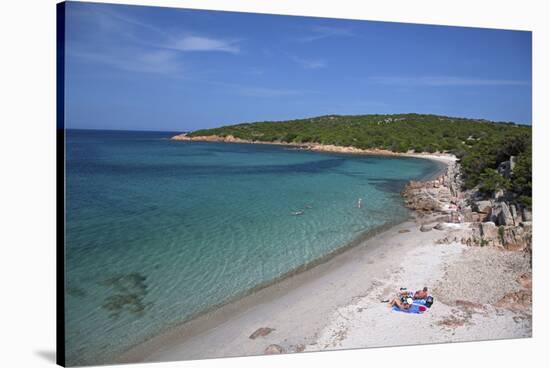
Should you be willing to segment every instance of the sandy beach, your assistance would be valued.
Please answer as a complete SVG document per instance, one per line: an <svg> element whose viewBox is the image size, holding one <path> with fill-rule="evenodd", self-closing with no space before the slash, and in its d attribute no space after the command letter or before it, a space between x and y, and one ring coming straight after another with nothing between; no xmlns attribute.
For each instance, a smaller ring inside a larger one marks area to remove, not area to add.
<svg viewBox="0 0 550 368"><path fill-rule="evenodd" d="M254 144L273 145L286 146L293 149L306 150L320 152L353 154L398 157L412 157L429 159L449 163L456 161L456 157L445 153L438 153L416 152L411 151L407 152L399 152L383 149L362 149L349 146L347 147L343 146L315 143L299 143L275 141L269 142L236 138L231 135L227 136L196 136L190 137L185 133L172 136L171 140L178 141L211 142L231 143L240 144Z"/></svg>
<svg viewBox="0 0 550 368"><path fill-rule="evenodd" d="M412 213L410 220L361 241L355 246L308 270L292 276L181 325L129 350L116 360L120 363L151 361L164 361L254 355L261 355L270 352L297 352L481 340L531 337L531 274L529 253L504 250L500 248L467 246L458 239L470 228L470 223L448 224L422 231L420 227L440 223L442 217L435 214L419 216ZM393 298L401 287L415 290L427 285L436 301L430 310L420 315L408 314L392 311L388 304L381 301ZM428 158L451 164L455 161L453 156L434 156Z"/></svg>
<svg viewBox="0 0 550 368"><path fill-rule="evenodd" d="M366 241L362 244L310 270L285 280L153 339L121 356L119 362L163 361L263 354L267 346L274 344L281 346L286 352L312 351L432 343L527 337L531 336L531 321L530 308L515 310L497 307L497 303L507 294L526 289L517 281L522 275L530 273L525 253L468 247L459 243L437 244L442 235L440 231L421 232L416 222L408 221ZM425 285L431 286L436 301L429 311L421 315L412 315L391 311L387 304L379 301L392 297L400 287L418 288ZM248 337L260 327L275 329L267 335L253 340ZM493 280L480 284L480 280Z"/></svg>

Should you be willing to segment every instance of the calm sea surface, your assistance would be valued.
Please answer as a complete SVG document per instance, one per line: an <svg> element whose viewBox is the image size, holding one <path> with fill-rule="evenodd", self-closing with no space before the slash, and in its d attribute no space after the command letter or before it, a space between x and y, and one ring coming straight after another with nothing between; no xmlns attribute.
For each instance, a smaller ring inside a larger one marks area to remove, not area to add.
<svg viewBox="0 0 550 368"><path fill-rule="evenodd" d="M106 362L125 349L215 306L237 297L290 271L336 250L368 231L381 226L402 221L408 216L399 193L406 181L432 175L440 166L428 160L327 154L293 150L279 146L169 141L170 133L146 132L87 131L69 130L66 135L66 295L67 361L68 365ZM362 198L363 208L357 208L358 198Z"/></svg>

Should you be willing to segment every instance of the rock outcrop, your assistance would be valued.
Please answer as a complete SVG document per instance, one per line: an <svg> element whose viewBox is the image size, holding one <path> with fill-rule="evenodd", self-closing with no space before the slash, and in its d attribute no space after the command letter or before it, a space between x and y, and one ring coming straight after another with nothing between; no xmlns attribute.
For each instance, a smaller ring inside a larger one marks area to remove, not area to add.
<svg viewBox="0 0 550 368"><path fill-rule="evenodd" d="M460 203L460 177L458 165L454 163L448 166L446 173L433 180L425 181L412 181L407 184L402 192L407 207L422 214L440 214L447 215L450 222L459 221L458 217L453 218L453 215L459 215L456 211Z"/></svg>
<svg viewBox="0 0 550 368"><path fill-rule="evenodd" d="M531 222L522 222L518 225L498 225L491 221L479 223L477 227L473 225L471 235L469 239L466 239L466 244L482 246L494 246L513 251L526 251L530 252L532 244L532 226Z"/></svg>
<svg viewBox="0 0 550 368"><path fill-rule="evenodd" d="M514 219L510 210L509 206L504 202L496 202L493 207L491 213L490 217L490 221L494 222L496 225L503 226L511 226L515 225Z"/></svg>
<svg viewBox="0 0 550 368"><path fill-rule="evenodd" d="M527 209L525 208L521 210L522 216L522 220L525 221L532 221L532 215L530 211Z"/></svg>
<svg viewBox="0 0 550 368"><path fill-rule="evenodd" d="M497 243L493 243L498 239L499 231L498 233L499 229L494 222L485 222L480 224L480 235L481 239L488 243L492 243L492 245L497 245Z"/></svg>
<svg viewBox="0 0 550 368"><path fill-rule="evenodd" d="M439 241L440 245L455 241L474 246L493 246L506 250L531 252L532 240L532 216L530 211L515 204L506 202L504 193L497 195L492 199L484 199L474 190L467 192L460 192L461 182L458 163L449 166L447 173L434 180L423 182L411 181L402 192L407 207L416 211L421 218L427 215L446 215L437 219L439 223L434 227L429 227L423 219L420 231L445 230L452 223L462 223L459 229L452 231Z"/></svg>
<svg viewBox="0 0 550 368"><path fill-rule="evenodd" d="M507 161L501 162L498 167L497 170L502 176L506 178L510 178L512 175L516 162L516 157L514 156L510 156L510 159Z"/></svg>
<svg viewBox="0 0 550 368"><path fill-rule="evenodd" d="M509 250L522 251L530 251L532 246L532 222L523 222L517 226L503 227L500 236L502 244L505 248Z"/></svg>
<svg viewBox="0 0 550 368"><path fill-rule="evenodd" d="M478 215L472 217L474 220L481 221L481 222L489 220L492 212L492 207L493 205L491 201L487 200L483 200L481 201L473 202L472 206L472 210Z"/></svg>

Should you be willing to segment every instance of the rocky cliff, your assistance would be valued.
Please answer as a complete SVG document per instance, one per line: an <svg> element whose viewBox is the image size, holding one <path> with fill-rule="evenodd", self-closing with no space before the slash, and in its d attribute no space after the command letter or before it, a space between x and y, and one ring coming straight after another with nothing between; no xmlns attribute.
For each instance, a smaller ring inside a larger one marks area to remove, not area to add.
<svg viewBox="0 0 550 368"><path fill-rule="evenodd" d="M492 199L481 199L475 190L465 192L461 191L462 184L459 164L453 163L448 166L447 172L436 179L422 182L412 181L405 188L402 193L407 207L415 211L420 222L422 231L454 229L441 239L441 243L457 241L474 246L493 246L508 250L531 252L532 240L532 214L528 209L508 202L505 196L499 195ZM460 226L454 226L449 224L460 224ZM437 222L434 227L429 225Z"/></svg>

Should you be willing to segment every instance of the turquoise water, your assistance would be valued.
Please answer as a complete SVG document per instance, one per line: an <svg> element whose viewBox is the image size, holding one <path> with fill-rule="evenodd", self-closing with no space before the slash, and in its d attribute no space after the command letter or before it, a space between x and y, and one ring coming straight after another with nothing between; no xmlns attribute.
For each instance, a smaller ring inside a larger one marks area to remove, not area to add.
<svg viewBox="0 0 550 368"><path fill-rule="evenodd" d="M169 141L170 133L95 131L68 131L66 137L66 277L66 337L67 361L69 365L109 362L116 354L206 310L241 295L298 267L337 250L368 230L404 220L408 215L399 194L405 182L432 174L440 168L432 161L410 158L390 158L327 154L293 150L279 146ZM363 198L363 208L357 208L357 198ZM302 215L292 215L297 211L303 211Z"/></svg>

